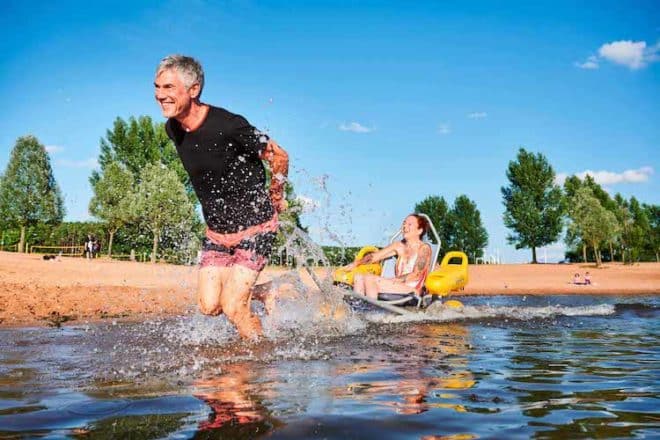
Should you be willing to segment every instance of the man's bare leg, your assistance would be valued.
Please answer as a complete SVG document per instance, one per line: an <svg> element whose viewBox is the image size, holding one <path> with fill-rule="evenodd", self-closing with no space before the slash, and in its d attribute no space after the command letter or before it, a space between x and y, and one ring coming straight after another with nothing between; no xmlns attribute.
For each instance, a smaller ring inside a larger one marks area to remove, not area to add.
<svg viewBox="0 0 660 440"><path fill-rule="evenodd" d="M241 337L254 339L262 336L263 332L260 320L252 314L250 309L251 291L260 273L240 265L234 265L227 270L223 277L222 284L222 290L220 296L220 303L222 310L230 321L235 325Z"/></svg>
<svg viewBox="0 0 660 440"><path fill-rule="evenodd" d="M262 329L259 319L251 314L250 309L251 289L260 273L238 265L230 267L220 267L210 266L201 268L199 273L198 292L198 299L199 309L201 313L214 316L225 313L227 317L236 327L241 337L255 338L262 335Z"/></svg>
<svg viewBox="0 0 660 440"><path fill-rule="evenodd" d="M216 316L222 313L222 309L220 300L220 296L222 291L222 280L226 278L229 268L223 267L208 266L200 268L198 279L198 304L200 312L206 315Z"/></svg>

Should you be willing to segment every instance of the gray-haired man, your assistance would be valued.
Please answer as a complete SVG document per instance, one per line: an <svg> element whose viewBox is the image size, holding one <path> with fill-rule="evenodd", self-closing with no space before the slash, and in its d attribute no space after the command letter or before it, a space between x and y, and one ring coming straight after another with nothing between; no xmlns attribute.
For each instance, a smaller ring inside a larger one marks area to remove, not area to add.
<svg viewBox="0 0 660 440"><path fill-rule="evenodd" d="M254 338L262 335L261 323L250 311L251 290L265 265L274 240L278 225L277 213L285 210L287 206L284 196L284 184L288 171L288 156L284 150L240 116L221 108L202 103L200 97L204 84L204 74L200 63L192 57L172 55L163 59L157 68L155 82L155 97L167 119L166 131L174 143L200 202L207 227L199 275L198 294L200 311L205 314L216 315L223 313L235 324L240 336ZM270 189L266 189L266 172L262 160L268 163L272 176Z"/></svg>

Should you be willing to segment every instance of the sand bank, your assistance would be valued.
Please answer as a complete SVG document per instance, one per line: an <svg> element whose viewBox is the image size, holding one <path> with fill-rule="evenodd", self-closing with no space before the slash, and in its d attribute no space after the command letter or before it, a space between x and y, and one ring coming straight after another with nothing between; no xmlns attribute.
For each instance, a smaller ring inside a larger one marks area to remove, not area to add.
<svg viewBox="0 0 660 440"><path fill-rule="evenodd" d="M40 255L0 252L0 326L51 325L72 321L77 323L110 319L141 319L150 317L180 315L194 312L197 267L115 261L106 259L87 260L79 258L62 258L58 261L44 261ZM597 269L590 265L491 265L469 266L470 281L463 294L660 294L660 263L643 263L632 266L609 264ZM582 274L588 270L594 283L590 286L578 286L570 283L575 272ZM266 268L259 281L263 282L283 272L280 268Z"/></svg>

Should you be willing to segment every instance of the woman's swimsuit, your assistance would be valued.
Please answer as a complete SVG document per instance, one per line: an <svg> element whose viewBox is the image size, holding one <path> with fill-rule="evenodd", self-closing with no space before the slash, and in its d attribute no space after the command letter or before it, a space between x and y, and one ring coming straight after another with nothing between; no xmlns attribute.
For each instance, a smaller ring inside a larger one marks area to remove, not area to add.
<svg viewBox="0 0 660 440"><path fill-rule="evenodd" d="M412 257L406 260L403 258L398 258L396 265L395 274L398 278L409 274L413 272L418 258L418 253L414 253ZM416 291L421 288L426 277L428 269L425 269L420 276L421 277L417 280L406 281L403 283L412 288Z"/></svg>

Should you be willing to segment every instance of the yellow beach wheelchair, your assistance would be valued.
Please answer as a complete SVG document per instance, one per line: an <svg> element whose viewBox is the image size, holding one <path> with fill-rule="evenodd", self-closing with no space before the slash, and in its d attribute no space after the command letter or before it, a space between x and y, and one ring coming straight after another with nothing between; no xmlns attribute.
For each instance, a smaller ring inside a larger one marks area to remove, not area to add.
<svg viewBox="0 0 660 440"><path fill-rule="evenodd" d="M384 293L380 294L377 301L372 299L366 301L376 305L387 305L386 309L392 311L391 306L413 305L419 308L428 306L432 301L445 298L453 292L463 289L468 281L468 259L465 253L457 251L447 253L439 266L436 264L440 251L441 242L434 225L426 214L417 214L424 217L430 225L430 231L437 243L429 243L432 250L431 268L433 268L426 277L423 290L421 295L410 293L406 294ZM338 269L334 274L333 280L336 285L352 286L355 274L368 273L385 277L394 277L396 258L392 257L380 263L372 263L358 266L351 270ZM374 246L364 246L356 256L355 261L358 261L366 255L379 249ZM463 304L457 300L450 300L442 302L445 306L456 308L462 308ZM398 231L390 238L390 244L400 238L402 231Z"/></svg>

